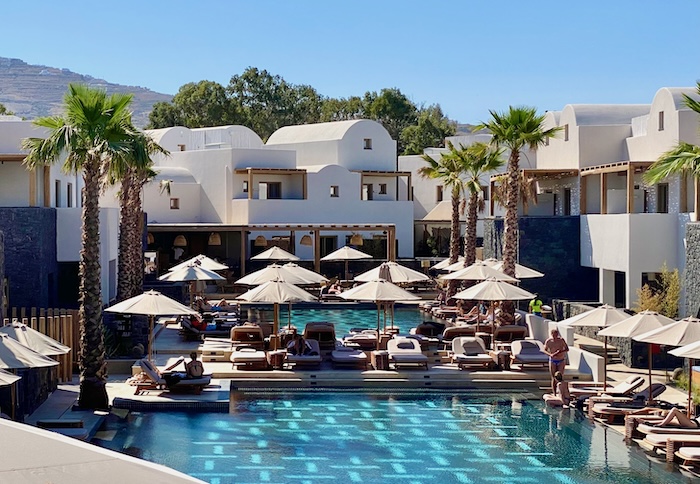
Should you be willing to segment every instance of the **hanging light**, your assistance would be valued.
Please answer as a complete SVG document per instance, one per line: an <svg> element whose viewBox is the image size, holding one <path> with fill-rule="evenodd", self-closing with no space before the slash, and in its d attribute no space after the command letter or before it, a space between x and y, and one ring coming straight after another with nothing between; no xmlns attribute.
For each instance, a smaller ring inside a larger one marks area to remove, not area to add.
<svg viewBox="0 0 700 484"><path fill-rule="evenodd" d="M255 238L254 246L263 247L267 246L267 241L265 237L261 235L260 235Z"/></svg>
<svg viewBox="0 0 700 484"><path fill-rule="evenodd" d="M147 232L147 242L149 245L154 243L154 238L153 234L149 232L148 234Z"/></svg>
<svg viewBox="0 0 700 484"><path fill-rule="evenodd" d="M221 235L218 232L214 232L210 234L208 241L208 245L213 246L218 246L222 245Z"/></svg>
<svg viewBox="0 0 700 484"><path fill-rule="evenodd" d="M350 240L350 244L352 245L361 246L363 245L363 239L361 235L359 234L353 234Z"/></svg>
<svg viewBox="0 0 700 484"><path fill-rule="evenodd" d="M175 239L173 245L176 247L187 247L187 240L184 235L178 235Z"/></svg>
<svg viewBox="0 0 700 484"><path fill-rule="evenodd" d="M300 245L307 246L312 246L313 243L310 235L306 234L300 240Z"/></svg>

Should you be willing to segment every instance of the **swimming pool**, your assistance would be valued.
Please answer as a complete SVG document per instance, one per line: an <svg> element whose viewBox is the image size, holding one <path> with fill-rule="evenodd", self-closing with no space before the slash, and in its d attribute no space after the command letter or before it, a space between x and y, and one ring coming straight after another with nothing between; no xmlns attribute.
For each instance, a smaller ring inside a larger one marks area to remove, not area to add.
<svg viewBox="0 0 700 484"><path fill-rule="evenodd" d="M582 483L669 483L692 482L679 474L665 471L662 464L650 462L643 453L624 444L621 435L600 425L593 425L575 410L545 409L540 400L523 400L516 396L490 396L458 395L433 390L429 393L349 392L328 391L249 394L238 400L231 413L131 413L128 422L111 422L99 445L171 467L213 484L284 482L318 483L329 482L357 483L402 482L412 483L547 482L567 484Z"/></svg>
<svg viewBox="0 0 700 484"><path fill-rule="evenodd" d="M349 307L326 309L293 307L291 314L291 324L302 330L308 322L329 322L334 323L337 337L341 337L353 328L376 328L377 322L377 309L358 309ZM399 327L402 333L408 333L409 329L417 326L425 320L436 321L429 314L413 307L397 307L394 312L394 324ZM260 310L252 309L249 315L253 320L268 321L273 319L272 310ZM280 326L282 327L287 324L289 316L287 308L283 304L280 308ZM387 312L387 325L392 320ZM381 324L384 325L384 316L382 312L381 317Z"/></svg>

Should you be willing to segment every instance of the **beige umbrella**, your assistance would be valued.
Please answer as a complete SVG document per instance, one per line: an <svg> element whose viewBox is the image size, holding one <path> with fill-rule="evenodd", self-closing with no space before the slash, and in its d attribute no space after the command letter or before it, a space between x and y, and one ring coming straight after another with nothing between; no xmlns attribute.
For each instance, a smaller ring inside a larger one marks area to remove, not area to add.
<svg viewBox="0 0 700 484"><path fill-rule="evenodd" d="M483 262L477 262L460 270L452 272L446 275L441 276L439 279L450 280L476 280L481 281L489 279L493 279L508 282L518 282L518 280L507 275L500 271L495 269Z"/></svg>
<svg viewBox="0 0 700 484"><path fill-rule="evenodd" d="M273 303L274 311L273 334L276 338L279 330L279 304L304 301L308 302L317 300L316 297L304 290L290 283L280 280L270 280L238 296L238 299L250 302L258 302ZM278 349L275 346L271 349ZM274 345L276 345L276 339Z"/></svg>
<svg viewBox="0 0 700 484"><path fill-rule="evenodd" d="M237 284L253 286L257 286L273 280L277 280L284 281L290 284L299 285L305 285L316 284L319 277L321 276L311 271L314 275L313 278L306 274L299 271L294 271L284 266L277 264L272 264L264 268L251 273L236 281Z"/></svg>
<svg viewBox="0 0 700 484"><path fill-rule="evenodd" d="M682 347L686 348L678 348L669 352L675 356L690 358L689 365L689 400L687 412L689 416L692 414L692 370L694 349L687 349L687 347L693 343L700 341L700 319L693 317L689 317L668 325L642 334L633 338L634 340L649 343L654 343L662 345Z"/></svg>
<svg viewBox="0 0 700 484"><path fill-rule="evenodd" d="M217 271L229 269L229 267L210 258L202 254L201 254L194 257L172 267L167 271L170 272L175 271L191 265L198 265L198 266L211 271Z"/></svg>
<svg viewBox="0 0 700 484"><path fill-rule="evenodd" d="M693 360L700 358L700 341L696 341L696 342L680 347L668 352L671 354L678 357L689 358L689 371L688 394L688 401L687 408L688 416L692 415L692 374Z"/></svg>
<svg viewBox="0 0 700 484"><path fill-rule="evenodd" d="M458 258L458 261L454 263L447 265L443 270L447 271L448 272L453 272L461 270L465 268L464 258L462 257L463 258Z"/></svg>
<svg viewBox="0 0 700 484"><path fill-rule="evenodd" d="M70 352L71 348L30 327L25 324L16 321L0 328L0 333L6 334L25 346L45 356L56 356L66 354Z"/></svg>
<svg viewBox="0 0 700 484"><path fill-rule="evenodd" d="M41 368L57 366L58 362L31 349L23 345L6 334L0 334L0 369L18 369Z"/></svg>
<svg viewBox="0 0 700 484"><path fill-rule="evenodd" d="M604 304L596 308L566 319L559 323L575 327L591 327L604 328L623 321L629 318L629 314L622 310L606 304ZM604 376L603 389L606 390L607 386L607 348L608 338L604 335Z"/></svg>
<svg viewBox="0 0 700 484"><path fill-rule="evenodd" d="M391 305L397 301L402 301L417 300L421 298L384 279L376 279L364 283L340 294L341 298L349 300L362 301L371 301L377 303L377 331L379 336L380 326L380 317L382 306ZM378 336L377 343L379 346L379 338ZM386 324L386 316L385 318L385 326Z"/></svg>
<svg viewBox="0 0 700 484"><path fill-rule="evenodd" d="M11 385L17 381L21 380L21 377L5 370L0 369L0 386L7 386Z"/></svg>
<svg viewBox="0 0 700 484"><path fill-rule="evenodd" d="M510 301L531 299L535 295L509 283L492 278L484 281L454 295L453 297L457 299L473 300L478 301L491 301L491 323L493 327L495 316L492 301ZM479 324L477 318L477 331Z"/></svg>
<svg viewBox="0 0 700 484"><path fill-rule="evenodd" d="M329 282L327 278L313 271L298 265L297 263L290 262L283 265L282 267L293 274L303 277L310 281L310 284L320 284L325 282Z"/></svg>
<svg viewBox="0 0 700 484"><path fill-rule="evenodd" d="M158 278L158 280L169 282L189 282L190 304L194 304L194 285L196 281L219 280L225 280L225 278L213 271L203 268L196 264L190 264L179 269L168 272Z"/></svg>
<svg viewBox="0 0 700 484"><path fill-rule="evenodd" d="M615 337L630 338L674 323L676 321L653 311L645 310L620 322L607 327L597 333L606 337ZM649 385L651 388L652 382L652 346L648 343L648 369ZM649 399L650 403L653 398L650 392Z"/></svg>
<svg viewBox="0 0 700 484"><path fill-rule="evenodd" d="M348 246L345 246L329 254L320 259L322 261L339 261L341 260L345 262L344 276L347 281L348 278L348 264L349 260L369 259L373 258L372 256L363 252Z"/></svg>
<svg viewBox="0 0 700 484"><path fill-rule="evenodd" d="M151 290L142 294L123 301L105 309L106 312L125 314L132 314L147 315L149 318L149 333L148 356L150 361L152 353L153 330L156 316L187 315L197 314L197 312L162 294L163 293Z"/></svg>
<svg viewBox="0 0 700 484"><path fill-rule="evenodd" d="M544 274L540 272L517 263L515 265L515 277L518 279L535 278L539 278L544 276ZM495 263L486 263L495 269L502 272L503 270L503 261L499 261Z"/></svg>
<svg viewBox="0 0 700 484"><path fill-rule="evenodd" d="M448 270L447 268L451 266L450 259L448 258L437 263L431 267L430 268L430 269L437 270ZM463 266L464 260L464 256L459 256L457 262L458 263L462 263L462 267Z"/></svg>
<svg viewBox="0 0 700 484"><path fill-rule="evenodd" d="M355 281L364 282L374 281L381 278L389 281L393 283L406 283L430 280L430 277L422 273L401 265L395 262L391 261L382 263L381 265L354 278Z"/></svg>
<svg viewBox="0 0 700 484"><path fill-rule="evenodd" d="M299 257L284 250L279 247L274 246L255 256L251 257L251 260L260 260L297 261L301 259Z"/></svg>

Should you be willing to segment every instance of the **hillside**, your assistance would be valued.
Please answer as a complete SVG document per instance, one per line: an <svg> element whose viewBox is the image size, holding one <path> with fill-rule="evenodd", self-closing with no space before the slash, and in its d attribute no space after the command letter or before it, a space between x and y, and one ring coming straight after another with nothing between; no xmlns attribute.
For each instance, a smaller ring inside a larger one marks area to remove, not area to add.
<svg viewBox="0 0 700 484"><path fill-rule="evenodd" d="M155 92L142 87L121 85L112 83L86 75L75 73L70 70L37 65L30 65L19 59L13 59L0 57L0 103L5 105L9 110L26 119L33 119L40 116L61 114L62 99L69 83L82 83L105 89L108 93L121 92L133 93L134 97L132 104L135 126L144 127L148 121L148 115L154 103L161 101L170 101L172 96Z"/></svg>

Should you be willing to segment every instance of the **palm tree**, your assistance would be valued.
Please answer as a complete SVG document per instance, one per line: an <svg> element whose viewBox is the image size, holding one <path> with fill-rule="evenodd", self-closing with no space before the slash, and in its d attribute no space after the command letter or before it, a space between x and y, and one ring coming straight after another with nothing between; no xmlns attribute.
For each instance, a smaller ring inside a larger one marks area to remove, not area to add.
<svg viewBox="0 0 700 484"><path fill-rule="evenodd" d="M485 143L477 142L466 147L461 144L459 150L455 150L450 153L456 157L466 178L464 182L464 191L469 194L467 205L467 218L464 241L465 266L473 264L476 260L476 244L478 211L483 210L482 188L479 177L489 172L496 171L505 163L501 157L503 149L496 149Z"/></svg>
<svg viewBox="0 0 700 484"><path fill-rule="evenodd" d="M516 107L510 106L508 111L501 113L494 111L490 111L492 119L477 126L474 130L487 129L492 135L491 144L497 147L501 147L510 151L507 172L507 195L504 228L503 253L503 271L508 275L515 278L515 265L517 257L518 231L519 166L520 151L526 147L534 150L545 144L546 140L554 136L561 129L557 127L548 129L543 128L544 115L538 115L535 108L529 107ZM510 302L506 302L502 307L506 322L510 322L514 316L514 305Z"/></svg>
<svg viewBox="0 0 700 484"><path fill-rule="evenodd" d="M530 204L537 204L537 183L535 177L526 176L525 172L520 172L518 182L519 202L522 207L524 216L527 216ZM508 192L507 175L502 175L497 178L497 183L494 188L493 195L493 200L501 206L505 206L508 196Z"/></svg>
<svg viewBox="0 0 700 484"><path fill-rule="evenodd" d="M694 180L695 202L695 220L700 220L700 146L685 142L679 142L675 147L661 155L658 160L651 165L644 175L644 180L648 183L655 184L660 182L672 175L683 174L690 174ZM700 115L700 100L696 100L685 94L683 94L685 105ZM696 88L697 95L700 96L700 82L698 82Z"/></svg>
<svg viewBox="0 0 700 484"><path fill-rule="evenodd" d="M421 156L427 162L428 166L421 167L418 171L419 176L439 180L450 191L452 208L451 215L450 250L449 262L453 263L457 262L459 253L460 223L459 219L460 213L460 200L465 188L465 183L462 177L464 172L464 168L457 154L459 150L452 144L448 143L448 152L443 152L437 160L427 154ZM448 285L448 296L450 296L455 292L456 286L456 281L450 281Z"/></svg>
<svg viewBox="0 0 700 484"><path fill-rule="evenodd" d="M79 272L80 278L79 295L80 349L79 354L80 384L79 407L93 409L108 408L106 385L107 373L103 332L100 257L99 216L99 197L104 173L108 172L111 161L128 154L130 141L135 132L131 120L131 113L128 108L133 96L125 94L106 95L105 91L78 84L70 84L64 99L64 115L39 118L33 124L48 130L48 138L28 138L23 141L23 148L30 150L24 162L31 170L40 165L53 164L65 154L63 169L67 173L82 173L84 185L82 191L82 247L80 253Z"/></svg>
<svg viewBox="0 0 700 484"><path fill-rule="evenodd" d="M108 180L110 184L121 183L121 188L119 192L120 214L117 299L122 300L139 295L143 292L143 248L142 240L144 220L141 197L143 186L157 174L152 170L153 162L150 156L156 153L170 154L144 133L138 133L131 141L128 156L120 158L118 163L113 162L112 169Z"/></svg>

